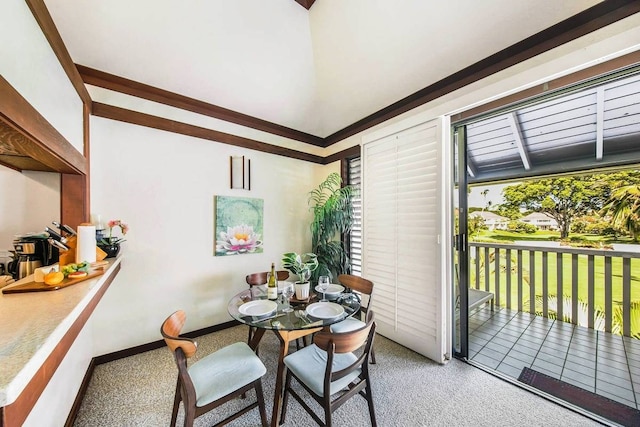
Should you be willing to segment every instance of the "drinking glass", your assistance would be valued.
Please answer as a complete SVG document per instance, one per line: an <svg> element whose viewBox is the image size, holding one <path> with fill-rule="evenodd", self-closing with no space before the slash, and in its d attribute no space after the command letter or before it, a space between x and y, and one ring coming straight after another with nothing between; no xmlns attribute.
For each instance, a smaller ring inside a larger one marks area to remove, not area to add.
<svg viewBox="0 0 640 427"><path fill-rule="evenodd" d="M330 282L329 277L327 276L320 276L318 280L318 285L319 289L322 293L322 298L321 302L325 302L328 301L325 296L325 293L329 286Z"/></svg>
<svg viewBox="0 0 640 427"><path fill-rule="evenodd" d="M290 303L290 299L294 294L294 289L293 284L289 283L290 284L285 284L285 285L282 290L283 299L285 300L286 304L285 309L284 307L283 312L289 312L293 311L293 310Z"/></svg>

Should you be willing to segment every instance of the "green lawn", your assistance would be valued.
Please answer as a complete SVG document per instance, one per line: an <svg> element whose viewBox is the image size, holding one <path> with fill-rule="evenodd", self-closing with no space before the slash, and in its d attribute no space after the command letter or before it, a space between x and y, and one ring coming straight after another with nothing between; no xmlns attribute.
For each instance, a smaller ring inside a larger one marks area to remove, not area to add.
<svg viewBox="0 0 640 427"><path fill-rule="evenodd" d="M543 277L543 258L541 252L536 252L534 262L530 266L529 251L522 251L522 298L524 311L529 311L530 286L534 286L536 298L536 312L542 313ZM533 240L531 244L535 245L535 241L558 240L558 232L538 232L534 234L522 234L503 231L489 233L485 231L479 238L483 241L507 243L517 240ZM632 334L640 334L640 259L631 259L631 270ZM604 289L605 282L604 267L604 258L597 256L594 260L594 299L596 308L601 312L612 310L611 306L606 309ZM623 298L622 281L622 259L613 257L612 261L612 282L613 316L621 317L620 304ZM588 256L578 255L578 282L577 298L585 304L588 300ZM572 298L572 256L564 253L562 265L562 293L565 298ZM548 253L547 295L557 297L557 258L555 253ZM511 250L511 309L518 309L518 274L517 251ZM507 290L506 251L501 250L499 281L500 285L499 298L501 306L506 306L507 298ZM489 289L495 293L495 271L494 250L490 249L490 258ZM484 249L480 247L480 289L486 289L484 266ZM471 287L475 287L476 279L475 262L472 258L470 268ZM551 299L548 310L556 312L556 302ZM600 241L607 244L612 242L606 239L587 239L585 235L585 240ZM565 302L564 315L571 312L569 305Z"/></svg>

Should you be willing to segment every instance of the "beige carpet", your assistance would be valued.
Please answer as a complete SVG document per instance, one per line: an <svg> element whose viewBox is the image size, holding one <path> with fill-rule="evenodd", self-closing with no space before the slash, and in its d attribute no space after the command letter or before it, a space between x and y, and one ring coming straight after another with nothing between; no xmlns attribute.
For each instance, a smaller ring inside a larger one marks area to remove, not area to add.
<svg viewBox="0 0 640 427"><path fill-rule="evenodd" d="M377 336L375 344L378 365L370 365L378 426L511 426L515 425L540 426L580 426L601 425L596 422L458 360L453 360L446 365L439 365L381 336ZM170 352L164 348L97 366L74 426L165 426L169 424L177 371ZM269 420L271 415L278 342L273 333L266 333L260 347L260 356L268 370L263 380ZM366 401L357 395L334 413L334 426L370 426ZM246 326L239 326L198 338L200 354L205 355L222 346L246 339ZM299 427L316 425L294 399L290 399L286 424ZM229 424L233 426L259 426L259 417L257 409ZM197 419L195 426L209 426L224 417L214 411ZM236 400L221 409L224 415L227 409L245 402ZM177 423L182 426L182 408Z"/></svg>

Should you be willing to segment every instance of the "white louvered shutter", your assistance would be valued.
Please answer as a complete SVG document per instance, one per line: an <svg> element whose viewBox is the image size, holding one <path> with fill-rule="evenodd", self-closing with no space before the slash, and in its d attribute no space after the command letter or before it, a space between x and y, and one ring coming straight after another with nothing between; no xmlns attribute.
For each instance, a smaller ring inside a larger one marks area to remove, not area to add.
<svg viewBox="0 0 640 427"><path fill-rule="evenodd" d="M440 125L438 120L432 120L363 144L363 276L374 282L374 295L372 307L376 314L377 332L438 362L444 361L442 328L443 293L440 281L442 265L438 240L442 200L440 192Z"/></svg>
<svg viewBox="0 0 640 427"><path fill-rule="evenodd" d="M356 196L352 199L354 222L349 236L350 254L351 274L361 276L362 262L362 204L360 191L358 191ZM357 157L348 160L348 184L356 186L361 190L361 158Z"/></svg>

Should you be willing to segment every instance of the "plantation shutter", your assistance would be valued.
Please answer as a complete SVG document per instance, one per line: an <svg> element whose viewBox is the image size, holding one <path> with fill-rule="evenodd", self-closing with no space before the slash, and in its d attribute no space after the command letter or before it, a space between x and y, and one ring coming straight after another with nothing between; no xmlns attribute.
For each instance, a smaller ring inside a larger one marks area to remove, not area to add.
<svg viewBox="0 0 640 427"><path fill-rule="evenodd" d="M372 307L376 314L377 332L438 362L444 361L443 336L443 302L444 294L440 278L442 269L439 242L441 201L440 180L441 173L440 142L441 135L439 120L431 120L363 144L363 263L363 275L374 282L374 295Z"/></svg>
<svg viewBox="0 0 640 427"><path fill-rule="evenodd" d="M351 268L351 274L361 276L362 272L362 204L360 191L352 200L353 208L354 221L351 232L349 234L349 252ZM361 189L361 158L357 157L348 160L348 184L356 186Z"/></svg>

